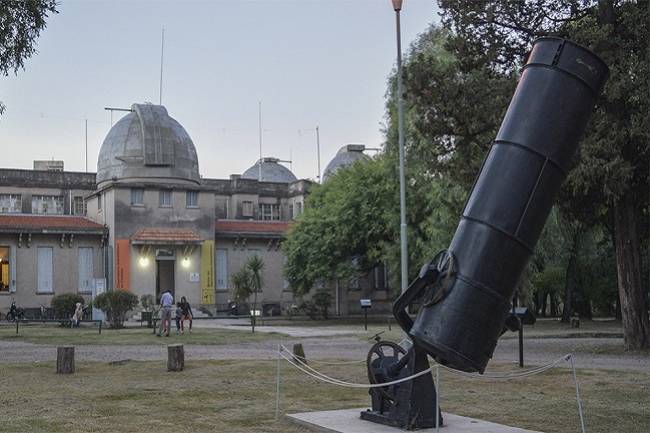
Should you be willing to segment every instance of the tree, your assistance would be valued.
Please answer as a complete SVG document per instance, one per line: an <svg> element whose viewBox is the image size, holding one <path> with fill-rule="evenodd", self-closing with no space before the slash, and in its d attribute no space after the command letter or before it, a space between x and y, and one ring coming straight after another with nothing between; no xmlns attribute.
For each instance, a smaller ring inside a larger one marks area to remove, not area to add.
<svg viewBox="0 0 650 433"><path fill-rule="evenodd" d="M238 271L234 273L231 277L234 289L233 296L237 302L247 302L253 295L253 306L251 310L251 322L252 332L255 332L257 308L257 293L261 291L263 286L263 279L262 274L264 267L264 261L256 254L248 258L244 266Z"/></svg>
<svg viewBox="0 0 650 433"><path fill-rule="evenodd" d="M364 274L377 265L384 257L386 243L393 243L395 231L386 220L390 218L387 210L396 192L394 183L387 181L383 157L368 161L361 161L339 170L323 184L314 187L307 199L304 212L290 230L282 246L287 259L285 275L294 293L299 296L309 293L317 281L334 278L350 279Z"/></svg>
<svg viewBox="0 0 650 433"><path fill-rule="evenodd" d="M126 319L126 314L138 306L139 302L138 296L130 292L122 290L111 290L98 295L97 295L93 301L93 307L100 309L105 313L110 327L115 329L123 327L124 322Z"/></svg>
<svg viewBox="0 0 650 433"><path fill-rule="evenodd" d="M35 43L41 32L46 26L46 20L50 14L58 13L56 0L3 0L0 9L0 73L6 76L12 71L16 74L20 69L24 69L24 61L32 56L36 52ZM0 116L4 111L5 107L0 101Z"/></svg>
<svg viewBox="0 0 650 433"><path fill-rule="evenodd" d="M585 203L580 198L590 197L592 202L604 204L597 212L603 223L612 227L626 349L640 349L650 347L650 323L648 319L647 287L643 288L641 247L648 235L648 161L650 157L650 123L647 114L650 110L650 82L646 79L650 73L650 31L647 24L650 20L650 1L585 0L535 0L516 2L505 0L490 0L471 2L456 0L439 0L443 11L443 23L454 35L450 47L462 64L462 68L470 69L487 65L490 70L502 73L514 72L521 65L534 38L545 35L564 36L593 49L609 65L611 76L582 143L578 165L569 175L564 188L577 203Z"/></svg>

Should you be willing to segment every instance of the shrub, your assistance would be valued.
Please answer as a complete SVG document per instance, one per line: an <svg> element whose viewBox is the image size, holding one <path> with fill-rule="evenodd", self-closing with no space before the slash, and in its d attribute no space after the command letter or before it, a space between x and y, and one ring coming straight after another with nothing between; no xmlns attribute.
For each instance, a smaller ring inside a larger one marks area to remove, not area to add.
<svg viewBox="0 0 650 433"><path fill-rule="evenodd" d="M145 294L140 297L140 302L144 311L147 312L154 312L156 308L156 305L154 295L149 294Z"/></svg>
<svg viewBox="0 0 650 433"><path fill-rule="evenodd" d="M324 319L328 319L328 310L331 304L332 297L329 291L322 290L318 290L313 296L313 300L316 307L320 315Z"/></svg>
<svg viewBox="0 0 650 433"><path fill-rule="evenodd" d="M74 314L76 307L76 303L79 302L83 305L85 303L84 299L81 295L74 293L66 293L62 294L53 296L51 302L51 306L54 310L55 318L70 318Z"/></svg>
<svg viewBox="0 0 650 433"><path fill-rule="evenodd" d="M110 328L122 328L128 312L138 306L139 302L137 295L123 290L111 290L96 296L94 300L94 306L104 312Z"/></svg>
<svg viewBox="0 0 650 433"><path fill-rule="evenodd" d="M306 314L310 319L315 320L317 319L318 315L318 309L316 305L313 301L309 300L308 300L301 303L298 308Z"/></svg>

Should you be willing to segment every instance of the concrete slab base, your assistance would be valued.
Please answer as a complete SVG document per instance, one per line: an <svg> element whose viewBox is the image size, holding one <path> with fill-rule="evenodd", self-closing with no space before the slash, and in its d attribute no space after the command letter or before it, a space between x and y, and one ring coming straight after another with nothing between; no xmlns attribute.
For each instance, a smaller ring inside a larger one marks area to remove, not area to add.
<svg viewBox="0 0 650 433"><path fill-rule="evenodd" d="M332 433L398 433L404 431L398 428L378 424L360 419L360 412L366 410L365 408L299 413L286 415L287 420L308 428L315 432ZM534 431L513 427L447 413L443 413L445 424L439 431L443 433L542 433ZM417 430L418 433L434 433L436 428Z"/></svg>

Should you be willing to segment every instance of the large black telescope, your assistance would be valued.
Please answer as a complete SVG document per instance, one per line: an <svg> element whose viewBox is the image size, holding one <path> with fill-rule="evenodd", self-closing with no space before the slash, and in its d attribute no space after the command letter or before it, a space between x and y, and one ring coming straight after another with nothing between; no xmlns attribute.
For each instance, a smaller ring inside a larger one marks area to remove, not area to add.
<svg viewBox="0 0 650 433"><path fill-rule="evenodd" d="M514 329L509 316L512 299L522 273L528 263L592 112L608 75L608 68L601 59L587 49L564 39L546 37L536 40L502 124L476 179L450 247L422 267L419 275L393 305L394 318L415 343L408 349L389 341L378 341L369 351L367 362L370 383L388 383L425 370L429 367L427 353L440 363L459 370L483 373L505 328ZM436 392L429 372L412 380L370 390L372 409L361 413L363 419L410 429L430 427L442 422L442 415L435 402ZM407 312L408 305L419 298L421 306L414 322Z"/></svg>
<svg viewBox="0 0 650 433"><path fill-rule="evenodd" d="M608 68L602 60L587 49L564 39L544 37L535 42L497 136L476 179L450 247L437 265L448 280L435 286L432 299L420 311L409 333L417 344L441 363L460 370L483 372L492 355L510 310L510 304L522 273L528 263L592 112L597 98L608 76Z"/></svg>

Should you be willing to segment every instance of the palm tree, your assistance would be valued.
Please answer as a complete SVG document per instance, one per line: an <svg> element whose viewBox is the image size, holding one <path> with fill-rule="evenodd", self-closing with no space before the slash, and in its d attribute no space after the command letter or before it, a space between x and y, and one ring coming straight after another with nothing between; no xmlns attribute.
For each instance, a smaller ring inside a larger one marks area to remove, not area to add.
<svg viewBox="0 0 650 433"><path fill-rule="evenodd" d="M234 289L233 296L237 302L246 302L253 294L253 305L251 311L251 321L252 331L254 334L256 321L257 301L257 292L262 290L263 282L262 274L264 267L264 262L259 256L253 255L248 259L243 267L232 275L231 278Z"/></svg>
<svg viewBox="0 0 650 433"><path fill-rule="evenodd" d="M264 268L264 262L259 256L255 254L248 259L246 265L245 265L250 274L251 280L251 284L254 298L253 301L252 329L253 333L255 328L257 307L257 293L262 291L263 281L262 277L262 273Z"/></svg>

